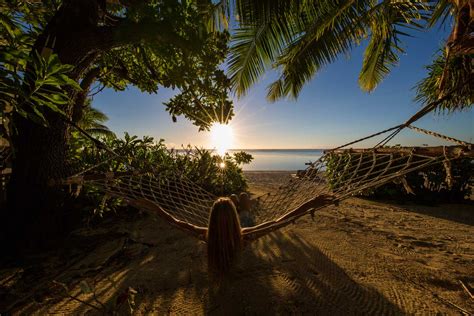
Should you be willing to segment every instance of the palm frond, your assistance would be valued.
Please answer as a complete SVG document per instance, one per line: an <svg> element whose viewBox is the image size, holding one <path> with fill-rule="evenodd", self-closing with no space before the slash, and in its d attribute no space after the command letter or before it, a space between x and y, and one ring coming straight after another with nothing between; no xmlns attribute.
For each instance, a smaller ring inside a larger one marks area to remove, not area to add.
<svg viewBox="0 0 474 316"><path fill-rule="evenodd" d="M269 21L275 20L279 17L287 17L296 12L300 12L305 1L295 0L261 0L257 1L253 0L240 0L235 2L235 9L239 24L242 26L254 26L263 24Z"/></svg>
<svg viewBox="0 0 474 316"><path fill-rule="evenodd" d="M335 61L341 53L347 53L351 49L355 42L359 41L365 34L363 21L359 18L368 5L367 1L359 1L356 6L353 1L341 1L337 2L329 1L321 1L318 6L310 9L304 19L299 19L300 36L296 38L280 57L277 65L282 68L282 73L279 79L280 83L276 83L269 92L267 96L271 102L284 96L297 97L303 87L322 67ZM326 4L320 7L323 2Z"/></svg>
<svg viewBox="0 0 474 316"><path fill-rule="evenodd" d="M453 5L451 1L447 0L439 0L434 7L430 18L429 25L431 27L435 25L439 20L441 24L444 24L448 18L452 15Z"/></svg>
<svg viewBox="0 0 474 316"><path fill-rule="evenodd" d="M221 31L229 28L229 24L230 14L230 0L222 0L215 2L208 0L197 0L196 3L197 6L200 11L208 31L213 32Z"/></svg>
<svg viewBox="0 0 474 316"><path fill-rule="evenodd" d="M369 0L322 0L318 1L306 0L262 0L258 1L246 0L235 1L239 18L239 28L235 31L229 64L233 86L239 96L244 94L260 77L268 69L272 67L281 73L279 79L268 87L268 99L272 101L284 97L297 97L305 83L312 79L321 68L335 61L341 54L350 52L353 47L360 44L365 38L370 38L359 80L362 89L369 91L373 90L397 63L399 54L403 52L399 38L410 35L403 29L418 29L424 27L423 22L428 19L428 14L433 7L431 2L421 0L401 1L385 0L381 1Z"/></svg>
<svg viewBox="0 0 474 316"><path fill-rule="evenodd" d="M229 73L234 89L238 96L242 96L260 77L271 65L274 60L280 55L291 37L290 24L270 20L256 26L242 27L236 30L232 38L233 43L230 56L228 63L229 69Z"/></svg>
<svg viewBox="0 0 474 316"><path fill-rule="evenodd" d="M289 87L290 89L289 85L285 85L285 79L281 77L279 79L272 83L267 87L267 100L271 102L275 102L279 99L284 97L290 94Z"/></svg>
<svg viewBox="0 0 474 316"><path fill-rule="evenodd" d="M78 123L79 126L92 135L97 136L103 136L112 137L116 135L105 125L101 123L109 121L107 115L98 109L92 107L90 99L86 100L86 106L84 107L82 117Z"/></svg>
<svg viewBox="0 0 474 316"><path fill-rule="evenodd" d="M85 131L94 136L113 137L117 136L104 125L100 125L100 123L97 127L89 128L85 130Z"/></svg>
<svg viewBox="0 0 474 316"><path fill-rule="evenodd" d="M424 8L421 3L405 1L400 2L384 1L376 6L371 15L369 27L371 32L369 43L365 51L362 68L359 77L359 84L362 90L370 92L374 90L379 83L386 77L393 67L397 65L399 61L399 55L405 51L401 46L400 36L411 36L402 30L405 28L421 28L422 26L418 21L427 19L426 15L422 13Z"/></svg>
<svg viewBox="0 0 474 316"><path fill-rule="evenodd" d="M417 83L416 88L416 94L415 101L425 104L435 101L443 97L448 97L437 108L438 111L445 111L449 112L471 108L474 103L474 80L472 76L473 68L471 60L468 56L457 56L452 58L446 59L446 50L440 50L432 63L426 67L428 74L424 79Z"/></svg>

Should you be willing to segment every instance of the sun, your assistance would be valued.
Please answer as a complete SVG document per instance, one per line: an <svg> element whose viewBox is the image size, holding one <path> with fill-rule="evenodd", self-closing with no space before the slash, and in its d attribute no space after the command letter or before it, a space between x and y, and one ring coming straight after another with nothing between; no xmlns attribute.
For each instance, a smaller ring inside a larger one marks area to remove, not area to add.
<svg viewBox="0 0 474 316"><path fill-rule="evenodd" d="M218 154L222 156L232 147L233 141L233 133L232 128L229 124L213 123L210 129L211 143L212 148L214 148Z"/></svg>

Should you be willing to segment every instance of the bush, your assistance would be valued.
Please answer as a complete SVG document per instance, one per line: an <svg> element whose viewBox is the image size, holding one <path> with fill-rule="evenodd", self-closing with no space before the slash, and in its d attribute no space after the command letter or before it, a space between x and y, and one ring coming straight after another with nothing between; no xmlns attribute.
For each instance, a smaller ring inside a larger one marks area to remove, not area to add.
<svg viewBox="0 0 474 316"><path fill-rule="evenodd" d="M472 193L472 188L474 185L474 160L465 158L452 161L451 170L453 180L450 188L446 180L446 170L442 164L434 165L416 172L406 175L406 180L414 194L408 194L401 182L392 182L366 192L365 195L377 198L409 198L413 200L454 202L469 199Z"/></svg>
<svg viewBox="0 0 474 316"><path fill-rule="evenodd" d="M368 189L361 193L362 196L375 198L406 199L429 201L461 201L470 197L474 183L474 161L470 158L463 158L451 161L451 170L452 178L451 185L447 184L447 179L445 167L441 164L433 165L428 167L406 175L405 179L414 194L408 193L404 184L399 179L393 182L374 188ZM359 158L353 160L350 153L334 153L326 157L326 173L329 187L335 191L344 186L347 180L353 176L350 172L345 173L346 170L354 169L359 162ZM365 180L375 179L379 173L383 171L384 166L380 166L374 168ZM372 155L368 155L362 158L362 167L370 166L372 162ZM383 163L383 158L388 161L389 157L379 157L377 163ZM354 176L355 179L361 176L368 170L364 170ZM404 168L402 163L399 168L392 168L390 172L395 172L399 169Z"/></svg>
<svg viewBox="0 0 474 316"><path fill-rule="evenodd" d="M104 144L121 157L116 159L109 151L95 147L90 140L85 139L77 133L73 132L70 148L70 154L73 167L77 172L94 167L90 172L98 173L137 170L141 172L155 173L170 172L181 174L206 190L218 196L225 196L247 190L247 183L242 171L241 165L250 163L253 158L249 153L239 152L232 155L226 154L222 157L206 149L188 146L179 150L168 149L161 138L157 143L152 137L146 136L140 139L136 136L131 136L126 132L123 139L108 137L100 138ZM103 193L89 185L82 194L99 206L95 207L95 211L101 213L107 210L113 209L121 203L116 199L112 199L106 203L103 199Z"/></svg>

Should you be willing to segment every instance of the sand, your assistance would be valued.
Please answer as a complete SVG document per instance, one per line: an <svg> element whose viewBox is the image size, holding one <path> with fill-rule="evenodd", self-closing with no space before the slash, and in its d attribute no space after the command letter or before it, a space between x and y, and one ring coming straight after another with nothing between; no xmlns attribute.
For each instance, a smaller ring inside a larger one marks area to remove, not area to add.
<svg viewBox="0 0 474 316"><path fill-rule="evenodd" d="M301 315L305 314L332 315L362 315L441 314L456 315L474 312L474 301L468 294L474 287L474 206L470 204L428 206L375 202L354 198L345 201L337 207L329 207L318 212L313 221L309 216L301 218L294 224L261 239L246 248L234 270L219 288L211 284L206 271L206 245L190 237L149 214L133 214L119 220L112 218L98 228L76 231L76 238L81 246L88 239L87 249L76 249L72 240L66 259L51 253L34 279L28 280L28 268L13 267L0 270L0 311L16 301L13 311L18 314L98 314L105 310L119 314L188 315ZM288 179L290 172L247 172L253 194L261 194L272 190ZM64 283L68 292L59 285L52 284L53 280Z"/></svg>

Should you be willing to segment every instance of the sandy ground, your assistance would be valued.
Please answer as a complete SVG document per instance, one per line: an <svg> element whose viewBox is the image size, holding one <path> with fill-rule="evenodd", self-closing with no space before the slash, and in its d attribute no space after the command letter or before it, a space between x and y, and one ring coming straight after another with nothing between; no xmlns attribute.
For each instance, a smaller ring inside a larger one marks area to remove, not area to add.
<svg viewBox="0 0 474 316"><path fill-rule="evenodd" d="M445 314L449 315L470 314L474 313L474 299L469 297L469 291L474 292L474 206L466 204L430 207L410 204L400 205L367 201L355 198L318 212L313 222L309 216L299 219L296 223L257 241L245 249L239 262L224 284L217 288L210 282L206 270L206 249L204 244L173 228L151 215L137 214L120 221L110 220L99 229L85 229L76 233L77 244L88 246L77 249L72 238L67 254L50 254L41 267L5 268L0 271L0 311L7 309L17 314L98 314L102 313L167 315L307 315L391 315L414 314L424 315ZM258 195L272 190L288 179L289 172L247 172L252 192ZM31 268L42 272L31 273Z"/></svg>

